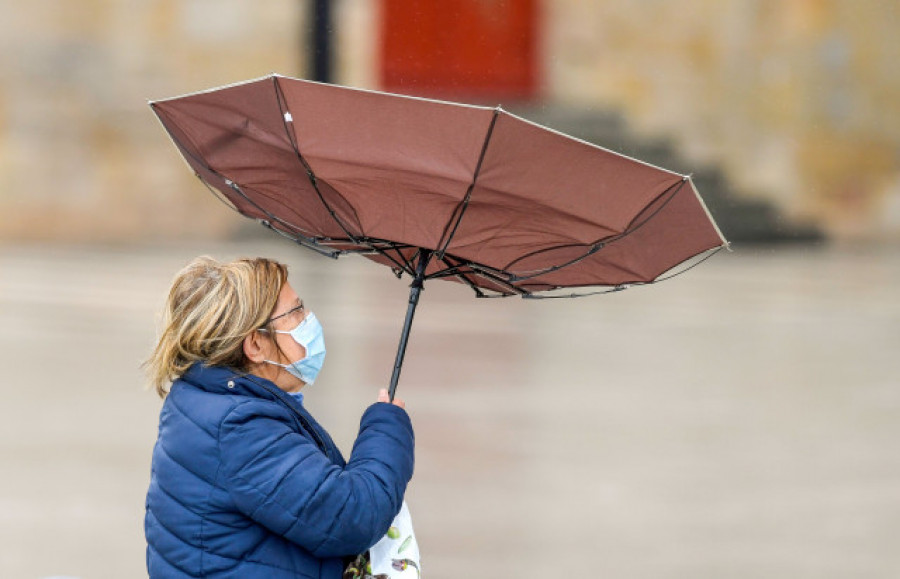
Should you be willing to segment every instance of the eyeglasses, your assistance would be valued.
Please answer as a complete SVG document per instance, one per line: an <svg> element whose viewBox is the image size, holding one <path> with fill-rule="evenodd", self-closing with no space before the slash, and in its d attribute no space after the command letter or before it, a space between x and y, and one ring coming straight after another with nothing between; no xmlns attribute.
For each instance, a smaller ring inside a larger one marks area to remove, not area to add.
<svg viewBox="0 0 900 579"><path fill-rule="evenodd" d="M279 319L290 315L296 312L303 312L305 309L302 299L298 305L283 313L272 317L267 320L266 325Z"/></svg>

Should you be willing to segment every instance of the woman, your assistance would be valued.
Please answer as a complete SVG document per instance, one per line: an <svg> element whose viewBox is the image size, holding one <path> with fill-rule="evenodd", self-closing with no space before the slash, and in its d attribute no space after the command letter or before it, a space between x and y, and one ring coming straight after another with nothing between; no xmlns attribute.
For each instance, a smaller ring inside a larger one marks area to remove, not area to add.
<svg viewBox="0 0 900 579"><path fill-rule="evenodd" d="M401 400L389 404L386 391L365 411L350 459L346 462L328 434L303 407L301 389L315 380L325 354L320 324L288 283L286 266L267 259L243 259L224 264L205 257L196 259L175 277L165 308L163 333L147 365L153 385L164 399L146 506L147 565L150 577L268 578L340 578L345 559L365 551L385 534L398 511L413 470L413 430Z"/></svg>

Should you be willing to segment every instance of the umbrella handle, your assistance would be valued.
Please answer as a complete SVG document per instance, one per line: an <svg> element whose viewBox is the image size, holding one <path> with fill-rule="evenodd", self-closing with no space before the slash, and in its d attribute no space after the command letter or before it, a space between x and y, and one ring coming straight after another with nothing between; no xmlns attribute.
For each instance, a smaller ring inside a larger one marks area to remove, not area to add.
<svg viewBox="0 0 900 579"><path fill-rule="evenodd" d="M400 340L394 366L389 389L389 398L391 402L394 400L395 393L401 370L413 319L417 305L419 300L419 296L423 288L425 269L432 255L432 250L421 249L419 259L416 268L415 276L411 286L408 307Z"/></svg>

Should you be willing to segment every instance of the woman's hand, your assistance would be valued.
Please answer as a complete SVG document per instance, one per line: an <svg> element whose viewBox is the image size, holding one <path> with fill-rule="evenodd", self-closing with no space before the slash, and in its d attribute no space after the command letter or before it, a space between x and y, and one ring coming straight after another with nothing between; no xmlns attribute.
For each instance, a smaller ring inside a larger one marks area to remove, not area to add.
<svg viewBox="0 0 900 579"><path fill-rule="evenodd" d="M389 397L388 390L383 388L379 392L377 402L382 402L389 403L390 401ZM392 403L397 406L405 409L405 403L401 398L395 397Z"/></svg>

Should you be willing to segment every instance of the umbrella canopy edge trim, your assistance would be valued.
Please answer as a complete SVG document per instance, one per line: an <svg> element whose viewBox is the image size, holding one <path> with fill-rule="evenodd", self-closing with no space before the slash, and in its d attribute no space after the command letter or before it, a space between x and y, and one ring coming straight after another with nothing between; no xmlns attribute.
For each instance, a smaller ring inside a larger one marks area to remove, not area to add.
<svg viewBox="0 0 900 579"><path fill-rule="evenodd" d="M290 81L342 89L352 91L377 95L383 95L418 101L445 105L449 105L460 108L467 108L481 110L492 110L492 107L430 98L411 95L350 86L342 85L299 78L275 73L255 80L264 80L270 77L278 79L284 79Z"/></svg>
<svg viewBox="0 0 900 579"><path fill-rule="evenodd" d="M206 89L186 93L170 97L159 99L154 99L148 100L148 104L152 106L157 103L162 103L212 93L223 90L247 85L267 80L271 78L281 76L276 73L269 73L269 74L259 77L242 81L235 82Z"/></svg>
<svg viewBox="0 0 900 579"><path fill-rule="evenodd" d="M161 114L156 105L157 102L165 102L163 101L147 101L157 121L170 141L175 147L176 151L182 153L180 157L182 161L187 166L189 171L199 178L199 176L194 168L192 167L183 153L183 149L173 136L163 120ZM205 167L205 163L202 163Z"/></svg>
<svg viewBox="0 0 900 579"><path fill-rule="evenodd" d="M455 106L456 107L483 110L491 110L491 107L424 97L357 87L328 83L295 77L274 72L251 79L229 83L205 89L184 93L170 97L155 99L147 99L148 104L162 103L215 92L230 88L238 87L271 79L279 79L331 87L337 87L347 90L372 94L385 95L407 99Z"/></svg>
<svg viewBox="0 0 900 579"><path fill-rule="evenodd" d="M613 150L563 132L520 116L504 111L509 115L514 118L530 125L537 127L565 138L630 161L674 176L685 177L679 173Z"/></svg>
<svg viewBox="0 0 900 579"><path fill-rule="evenodd" d="M699 204L704 211L722 242L721 248L722 246L730 252L732 251L731 244L725 237L711 213L702 197L700 195L692 179L692 175L687 175L686 178Z"/></svg>

